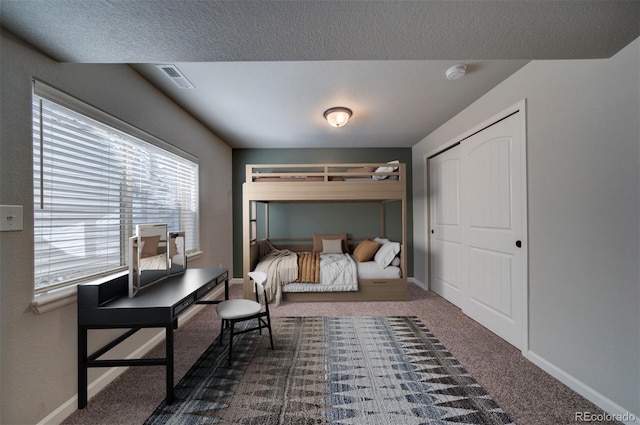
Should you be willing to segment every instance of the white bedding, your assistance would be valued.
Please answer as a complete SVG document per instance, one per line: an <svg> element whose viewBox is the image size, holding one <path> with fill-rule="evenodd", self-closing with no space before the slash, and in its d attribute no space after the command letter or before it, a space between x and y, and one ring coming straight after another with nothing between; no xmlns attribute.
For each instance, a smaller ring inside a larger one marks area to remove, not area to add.
<svg viewBox="0 0 640 425"><path fill-rule="evenodd" d="M324 253L320 255L320 279L319 283L289 283L282 286L282 292L331 292L354 291L358 291L358 279L356 262L350 254Z"/></svg>
<svg viewBox="0 0 640 425"><path fill-rule="evenodd" d="M380 267L375 261L368 261L366 262L356 262L357 266L358 273L358 277L362 279L389 279L400 278L401 276L400 268L395 266L388 266L384 268Z"/></svg>
<svg viewBox="0 0 640 425"><path fill-rule="evenodd" d="M397 279L401 278L401 272L399 267L395 266L388 266L385 268L380 267L375 261L361 262L354 261L357 268L357 274L359 279ZM282 286L282 292L339 292L358 291L357 281L355 284L330 284L321 280L319 284L309 283L291 283Z"/></svg>
<svg viewBox="0 0 640 425"><path fill-rule="evenodd" d="M358 291L358 279L395 279L401 277L400 268L395 266L380 267L375 261L358 262L349 254L337 254L321 253L320 258L320 283L299 283L293 282L297 273L297 258L293 252L285 250L274 250L263 257L256 267L256 270L266 271L269 278L267 284L270 294L270 298L275 305L279 304L281 292L293 293L298 292L349 292ZM282 258L287 258L287 266L284 270L280 270L279 264ZM270 247L268 251L274 248Z"/></svg>

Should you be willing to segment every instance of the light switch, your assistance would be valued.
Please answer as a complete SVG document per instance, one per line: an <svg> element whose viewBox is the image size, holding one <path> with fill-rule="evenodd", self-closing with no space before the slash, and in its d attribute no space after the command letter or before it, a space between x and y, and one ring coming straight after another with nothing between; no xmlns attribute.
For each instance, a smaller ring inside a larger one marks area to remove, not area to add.
<svg viewBox="0 0 640 425"><path fill-rule="evenodd" d="M23 230L23 207L20 205L0 205L0 231L16 231Z"/></svg>

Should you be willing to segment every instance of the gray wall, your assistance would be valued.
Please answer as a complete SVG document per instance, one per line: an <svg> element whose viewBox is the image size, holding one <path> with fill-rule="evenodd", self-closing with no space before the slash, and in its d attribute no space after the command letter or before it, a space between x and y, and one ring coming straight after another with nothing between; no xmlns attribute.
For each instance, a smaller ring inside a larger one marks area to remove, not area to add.
<svg viewBox="0 0 640 425"><path fill-rule="evenodd" d="M245 164L290 163L294 164L307 163L344 163L385 162L396 159L406 164L407 182L407 260L408 276L412 276L413 259L412 254L412 204L411 199L412 187L411 148L366 149L233 149L233 200L234 222L233 226L234 244L234 277L242 277L242 184L245 180ZM377 205L375 209L356 205L340 206L334 204L328 205L316 204L311 208L308 203L303 205L275 206L274 214L270 218L272 229L279 233L286 233L286 237L311 237L312 233L348 232L355 237L378 237L379 221L379 211ZM397 206L390 206L387 212L389 221L399 216ZM389 238L399 234L396 228L388 222ZM285 224L282 218L285 213L290 219ZM339 220L332 219L339 216Z"/></svg>
<svg viewBox="0 0 640 425"><path fill-rule="evenodd" d="M529 257L529 358L585 393L593 390L600 403L620 407L640 417L640 247L639 234L640 212L640 127L640 41L636 40L612 58L603 60L535 61L524 67L416 145L413 150L414 172L414 275L421 282L427 282L428 202L426 184L426 155L501 111L523 99L527 102Z"/></svg>
<svg viewBox="0 0 640 425"><path fill-rule="evenodd" d="M33 298L33 229L31 105L31 80L36 78L72 95L199 157L200 165L200 238L203 255L189 265L196 267L212 267L220 264L231 265L232 255L228 248L232 244L231 221L231 149L149 84L138 74L125 65L62 64L54 62L3 31L1 42L1 68L0 203L24 205L24 231L0 233L0 337L1 385L0 424L35 424L70 399L77 393L76 374L76 303L71 304L41 315L34 314L29 307ZM128 355L158 331L140 333L119 350L122 355ZM107 337L104 333L92 333L90 344L93 348ZM105 369L95 369L89 374L92 381Z"/></svg>
<svg viewBox="0 0 640 425"><path fill-rule="evenodd" d="M402 240L401 211L401 202L384 203L385 235L381 235L381 219L380 203L329 203L320 205L316 203L274 204L269 207L270 221L269 237L274 238L311 238L312 233L321 233L328 234L348 232L350 237L359 239L383 236L391 240L398 241ZM265 233L258 232L259 237Z"/></svg>

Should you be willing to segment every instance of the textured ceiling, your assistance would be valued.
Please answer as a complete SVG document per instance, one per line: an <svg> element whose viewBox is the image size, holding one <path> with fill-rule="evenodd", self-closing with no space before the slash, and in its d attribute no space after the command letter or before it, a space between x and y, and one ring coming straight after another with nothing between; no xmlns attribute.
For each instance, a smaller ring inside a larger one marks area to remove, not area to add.
<svg viewBox="0 0 640 425"><path fill-rule="evenodd" d="M640 35L640 2L616 0L533 0L314 1L104 0L1 0L0 24L55 59L64 62L141 64L134 68L233 147L411 146L532 59L585 59L610 57ZM149 63L175 63L196 86L195 90L178 90ZM343 105L354 109L353 123L339 130L329 128L322 120L323 109ZM463 79L452 83L443 77L447 67L459 62L469 65L469 74Z"/></svg>
<svg viewBox="0 0 640 425"><path fill-rule="evenodd" d="M493 59L536 59L609 57L638 36L638 1L559 0L543 1L494 0L352 1L265 1L145 0L112 1L102 0L2 0L2 25L51 54L56 60L72 62L144 63L169 60L181 62L243 61L354 60Z"/></svg>

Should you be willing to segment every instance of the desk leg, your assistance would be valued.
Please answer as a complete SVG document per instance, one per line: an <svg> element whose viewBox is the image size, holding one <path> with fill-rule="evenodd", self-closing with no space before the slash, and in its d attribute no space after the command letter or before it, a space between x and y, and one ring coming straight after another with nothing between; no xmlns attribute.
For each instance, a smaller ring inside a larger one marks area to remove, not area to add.
<svg viewBox="0 0 640 425"><path fill-rule="evenodd" d="M174 396L173 392L174 372L174 353L173 330L173 323L166 326L166 395L166 403L169 405L173 403Z"/></svg>
<svg viewBox="0 0 640 425"><path fill-rule="evenodd" d="M83 409L87 404L88 395L87 394L87 384L88 386L87 377L87 335L88 331L86 327L78 326L78 375L78 408Z"/></svg>

